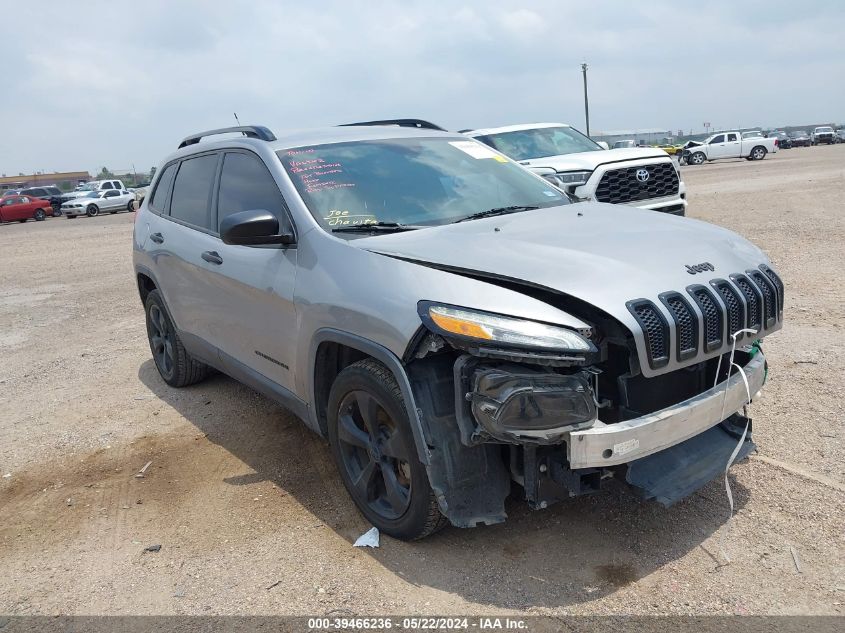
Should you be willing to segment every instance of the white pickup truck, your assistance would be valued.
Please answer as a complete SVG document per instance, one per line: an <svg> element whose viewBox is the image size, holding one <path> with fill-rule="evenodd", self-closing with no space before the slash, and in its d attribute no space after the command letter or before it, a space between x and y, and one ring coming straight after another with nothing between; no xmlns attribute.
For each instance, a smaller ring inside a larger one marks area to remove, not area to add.
<svg viewBox="0 0 845 633"><path fill-rule="evenodd" d="M682 160L691 165L700 165L707 161L732 158L745 158L749 160L762 160L769 153L775 153L778 149L778 140L774 138L764 138L758 135L743 137L742 132L721 132L713 135L700 144L694 145L684 150Z"/></svg>
<svg viewBox="0 0 845 633"><path fill-rule="evenodd" d="M126 188L120 179L108 179L106 180L98 180L86 182L78 187L72 192L70 192L62 195L62 203L87 195L93 191L102 192L112 190L124 191Z"/></svg>
<svg viewBox="0 0 845 633"><path fill-rule="evenodd" d="M541 176L579 201L595 201L634 206L684 216L687 204L685 186L674 161L664 150L657 148L632 148L607 149L568 125L560 123L534 123L487 129L465 130L465 134L492 147Z"/></svg>

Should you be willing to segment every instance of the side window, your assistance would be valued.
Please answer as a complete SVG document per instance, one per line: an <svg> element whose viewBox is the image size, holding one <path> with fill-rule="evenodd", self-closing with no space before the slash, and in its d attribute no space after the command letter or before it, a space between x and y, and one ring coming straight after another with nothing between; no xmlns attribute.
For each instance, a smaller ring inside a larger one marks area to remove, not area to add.
<svg viewBox="0 0 845 633"><path fill-rule="evenodd" d="M714 144L721 143L725 142L725 135L720 135L716 136L711 140L710 144Z"/></svg>
<svg viewBox="0 0 845 633"><path fill-rule="evenodd" d="M737 135L735 134L728 134L727 136L727 140L728 142L732 142L737 141Z"/></svg>
<svg viewBox="0 0 845 633"><path fill-rule="evenodd" d="M227 153L225 156L220 181L217 208L218 230L220 221L229 215L246 210L264 210L276 215L282 227L289 225L281 192L264 164L257 156L241 153Z"/></svg>
<svg viewBox="0 0 845 633"><path fill-rule="evenodd" d="M150 200L149 206L154 210L160 213L165 211L165 206L168 194L170 190L178 163L174 163L166 167L158 180L154 191Z"/></svg>
<svg viewBox="0 0 845 633"><path fill-rule="evenodd" d="M101 188L105 190L115 189L113 182L105 182Z"/></svg>
<svg viewBox="0 0 845 633"><path fill-rule="evenodd" d="M182 161L176 176L170 206L170 216L201 228L210 228L209 211L212 188L215 177L218 158L218 154L210 154Z"/></svg>
<svg viewBox="0 0 845 633"><path fill-rule="evenodd" d="M105 195L105 197L117 197L119 194L119 192L115 191L111 190L113 191L108 191Z"/></svg>

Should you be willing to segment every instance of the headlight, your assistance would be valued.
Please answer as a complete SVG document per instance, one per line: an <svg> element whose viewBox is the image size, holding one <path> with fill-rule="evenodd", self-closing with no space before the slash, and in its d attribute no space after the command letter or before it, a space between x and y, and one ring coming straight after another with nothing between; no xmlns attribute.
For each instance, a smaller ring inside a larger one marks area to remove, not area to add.
<svg viewBox="0 0 845 633"><path fill-rule="evenodd" d="M521 347L582 352L592 352L596 348L585 338L569 329L528 320L475 311L466 309L423 302L420 305L420 314L424 322L434 330L448 336L456 336L477 341L486 341Z"/></svg>
<svg viewBox="0 0 845 633"><path fill-rule="evenodd" d="M546 174L542 176L553 184L559 187L574 186L579 186L585 184L592 173L591 171L574 171L570 172L564 172L552 174Z"/></svg>

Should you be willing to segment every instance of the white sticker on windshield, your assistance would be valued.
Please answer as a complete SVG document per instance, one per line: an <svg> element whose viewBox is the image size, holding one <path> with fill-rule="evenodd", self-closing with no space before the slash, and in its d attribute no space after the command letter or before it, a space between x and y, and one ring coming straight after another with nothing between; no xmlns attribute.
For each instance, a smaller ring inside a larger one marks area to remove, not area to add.
<svg viewBox="0 0 845 633"><path fill-rule="evenodd" d="M477 142L467 140L469 141L455 141L449 142L449 144L477 159L484 159L491 158L498 159L500 156L489 148Z"/></svg>
<svg viewBox="0 0 845 633"><path fill-rule="evenodd" d="M558 194L552 191L546 190L545 191L544 189L543 194L549 197L556 197L560 194Z"/></svg>

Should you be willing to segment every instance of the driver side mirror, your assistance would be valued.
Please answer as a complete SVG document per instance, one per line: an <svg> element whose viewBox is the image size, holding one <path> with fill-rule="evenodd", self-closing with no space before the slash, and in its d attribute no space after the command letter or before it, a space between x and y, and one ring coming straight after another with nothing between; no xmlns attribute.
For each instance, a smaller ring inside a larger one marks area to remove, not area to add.
<svg viewBox="0 0 845 633"><path fill-rule="evenodd" d="M277 216L265 210L248 210L226 216L220 223L220 237L225 244L236 245L269 245L273 244L290 245L295 243L294 235L287 233L280 234L280 226Z"/></svg>

